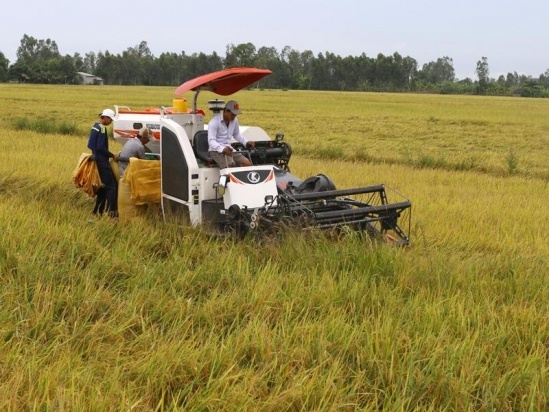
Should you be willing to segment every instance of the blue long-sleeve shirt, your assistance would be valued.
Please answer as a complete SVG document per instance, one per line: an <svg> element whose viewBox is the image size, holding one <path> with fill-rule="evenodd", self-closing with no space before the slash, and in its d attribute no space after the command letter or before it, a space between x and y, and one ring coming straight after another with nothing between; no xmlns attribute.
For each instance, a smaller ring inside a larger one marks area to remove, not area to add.
<svg viewBox="0 0 549 412"><path fill-rule="evenodd" d="M96 123L92 126L89 138L87 147L91 150L93 155L98 159L103 159L107 160L114 155L109 151L108 143L108 139L107 128L103 125L99 123Z"/></svg>

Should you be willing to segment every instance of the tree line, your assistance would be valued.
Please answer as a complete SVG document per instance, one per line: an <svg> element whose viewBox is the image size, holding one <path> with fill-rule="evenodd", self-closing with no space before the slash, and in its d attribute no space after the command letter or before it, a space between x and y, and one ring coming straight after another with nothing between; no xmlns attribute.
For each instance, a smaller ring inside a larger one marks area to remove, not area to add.
<svg viewBox="0 0 549 412"><path fill-rule="evenodd" d="M549 69L537 78L510 72L495 79L490 77L488 58L483 56L477 63L476 69L477 79L456 79L452 58L444 56L425 64L420 68L414 57L402 56L397 52L390 55L378 54L375 58L364 55L342 57L330 52L315 54L309 50L301 52L287 46L280 51L273 47L257 47L251 43L227 44L225 55L198 53L187 55L183 50L180 54L164 52L155 58L145 41L118 54L108 52L88 52L83 56L76 52L73 56L61 54L55 41L50 39L36 39L25 34L16 53L16 60L12 65L0 50L0 81L58 84L79 84L82 80L77 72L85 72L102 78L105 84L126 85L176 86L187 80L206 73L232 67L254 67L270 69L274 73L261 81L260 87L278 89L357 91L413 92L460 94L517 95L533 97L549 97Z"/></svg>

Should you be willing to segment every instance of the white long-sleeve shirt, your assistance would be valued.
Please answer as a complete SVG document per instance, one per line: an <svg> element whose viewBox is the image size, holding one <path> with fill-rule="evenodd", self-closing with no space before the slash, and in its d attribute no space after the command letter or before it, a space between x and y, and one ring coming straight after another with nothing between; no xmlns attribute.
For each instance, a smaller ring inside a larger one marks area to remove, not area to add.
<svg viewBox="0 0 549 412"><path fill-rule="evenodd" d="M215 151L222 154L223 149L230 146L231 138L233 138L237 141L246 146L247 140L241 135L238 121L236 118L229 122L228 127L223 120L223 115L220 114L213 117L208 124L208 135L209 151Z"/></svg>

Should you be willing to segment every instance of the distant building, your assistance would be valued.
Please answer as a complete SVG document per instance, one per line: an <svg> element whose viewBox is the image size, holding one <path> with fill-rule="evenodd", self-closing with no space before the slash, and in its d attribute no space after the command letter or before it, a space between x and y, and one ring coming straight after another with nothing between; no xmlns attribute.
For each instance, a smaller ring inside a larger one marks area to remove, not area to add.
<svg viewBox="0 0 549 412"><path fill-rule="evenodd" d="M104 83L103 79L100 77L90 74L82 72L78 72L82 80L82 84L103 85Z"/></svg>

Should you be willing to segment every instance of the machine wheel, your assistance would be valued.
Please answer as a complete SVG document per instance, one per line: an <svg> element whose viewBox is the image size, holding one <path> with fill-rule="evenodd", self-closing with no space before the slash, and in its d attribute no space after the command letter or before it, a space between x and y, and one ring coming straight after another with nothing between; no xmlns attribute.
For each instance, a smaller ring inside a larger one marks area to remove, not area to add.
<svg viewBox="0 0 549 412"><path fill-rule="evenodd" d="M227 212L228 212L228 217L232 220L240 220L242 216L242 212L239 206L235 204L230 206Z"/></svg>
<svg viewBox="0 0 549 412"><path fill-rule="evenodd" d="M238 205L234 204L235 205L231 205L227 211L227 219L226 232L233 232L239 239L243 239L248 232L250 227L249 223L246 218L242 210Z"/></svg>

